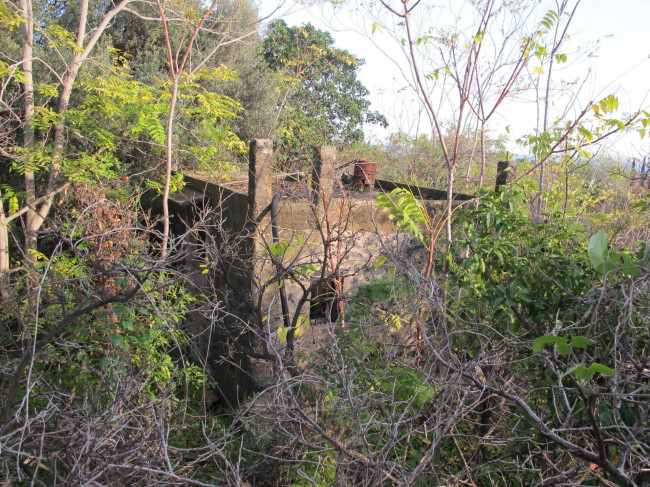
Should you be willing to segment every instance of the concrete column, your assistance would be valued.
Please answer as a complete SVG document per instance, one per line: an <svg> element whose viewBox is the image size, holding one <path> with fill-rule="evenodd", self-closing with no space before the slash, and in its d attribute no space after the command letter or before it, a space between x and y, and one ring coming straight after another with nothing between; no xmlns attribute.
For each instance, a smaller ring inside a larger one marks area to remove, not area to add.
<svg viewBox="0 0 650 487"><path fill-rule="evenodd" d="M262 315L264 315L272 295L269 289L265 289L264 284L267 278L273 271L268 260L264 258L266 246L266 242L270 242L270 206L272 201L273 145L271 140L263 139L254 139L250 141L249 164L249 174L247 220L247 233L248 251L241 256L245 259L244 265L249 267L248 281L244 285L250 288L250 301L254 308L262 296ZM257 321L259 317L254 314L253 321ZM247 337L255 343L254 337Z"/></svg>
<svg viewBox="0 0 650 487"><path fill-rule="evenodd" d="M497 170L496 185L495 190L498 191L502 187L508 184L513 181L515 177L515 173L514 168L508 160L503 161L499 161L498 164Z"/></svg>
<svg viewBox="0 0 650 487"><path fill-rule="evenodd" d="M272 200L272 174L273 152L273 144L271 140L265 139L254 139L250 141L249 162L248 206L247 216L249 223L254 225L260 223L261 215L269 206Z"/></svg>
<svg viewBox="0 0 650 487"><path fill-rule="evenodd" d="M313 198L314 204L321 204L324 195L328 205L334 191L335 179L335 169L338 153L336 147L332 146L322 146L319 151L319 156L314 165L312 176L312 180Z"/></svg>

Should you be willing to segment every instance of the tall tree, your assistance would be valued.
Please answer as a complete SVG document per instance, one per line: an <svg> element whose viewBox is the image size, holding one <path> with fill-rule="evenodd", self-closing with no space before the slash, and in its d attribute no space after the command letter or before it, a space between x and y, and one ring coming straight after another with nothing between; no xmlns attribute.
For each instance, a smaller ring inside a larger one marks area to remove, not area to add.
<svg viewBox="0 0 650 487"><path fill-rule="evenodd" d="M238 23L231 21L237 18L237 14L229 11L228 5L213 0L206 9L198 11L192 8L176 10L161 0L155 0L160 18L162 22L167 56L167 75L170 82L170 94L166 127L166 141L165 178L162 203L163 209L163 221L162 256L168 251L169 229L169 211L168 202L171 186L172 170L174 166L173 135L177 104L181 91L181 86L184 79L190 82L204 71L208 62L221 50L228 46L242 41L250 37L254 37L257 32L257 21L250 23L242 29L237 28ZM173 43L170 33L170 26L175 18L180 18L183 34L177 42ZM222 99L203 100L204 108L208 110L218 110Z"/></svg>
<svg viewBox="0 0 650 487"><path fill-rule="evenodd" d="M282 76L284 88L279 95L277 119L279 124L280 142L284 157L299 157L300 152L309 152L311 147L326 144L346 144L363 141L363 123L374 123L387 126L385 116L370 110L369 92L357 78L359 68L364 62L346 50L334 48L334 40L328 32L320 30L309 24L298 27L290 27L281 19L270 25L264 40L264 57L271 68Z"/></svg>
<svg viewBox="0 0 650 487"><path fill-rule="evenodd" d="M8 10L19 19L21 52L19 60L8 64L3 73L3 82L7 84L13 80L21 85L22 97L7 108L20 122L22 141L15 141L14 147L8 147L5 153L13 159L12 164L23 176L24 184L22 200L19 207L9 214L2 208L0 212L0 288L5 299L8 295L10 265L8 232L10 224L20 217L24 217L24 257L29 267L35 261L33 252L37 247L38 233L49 213L56 195L66 186L60 178L63 166L67 163L65 150L69 134L65 116L70 108L73 91L82 65L89 60L105 31L117 14L125 9L133 0L124 0L106 5L102 10L96 12L88 0L82 0L76 8L74 30L70 31L58 23L46 23L39 15L32 0L20 0L19 4L8 2ZM52 85L34 79L35 62L40 63L55 81ZM35 53L35 49L48 51L55 55L56 61L47 63L45 57ZM45 105L36 105L37 94L47 94ZM96 154L98 162L101 158L101 151Z"/></svg>
<svg viewBox="0 0 650 487"><path fill-rule="evenodd" d="M2 38L12 41L11 48L0 54L1 100L3 107L2 137L7 143L3 144L2 155L8 166L3 169L3 183L7 182L10 169L21 175L22 182L11 176L13 184L1 186L0 229L0 290L5 298L9 297L9 277L12 265L24 259L29 269L34 263L39 231L49 214L57 194L67 187L71 177L78 177L82 166L95 174L108 171L118 163L116 156L125 149L112 139L118 132L136 139L143 134L156 144L168 145L166 161L171 168L173 137L166 138L157 119L166 115L170 124L178 114L175 105L181 84L187 92L182 94L181 112L193 119L193 141L203 138L218 139L226 145L240 142L219 122L223 117L230 118L239 108L231 98L219 96L201 86L211 82L206 75L208 66L215 78L229 77L228 71L217 64L207 65L208 61L241 39L257 35L256 15L247 2L215 2L209 10L195 2L183 13L162 2L158 4L132 0L103 4L83 0L79 3L42 5L31 0L21 0L15 4L7 3L1 14ZM89 92L82 81L85 71L105 69L99 65L108 62L114 52L120 52L122 66L97 78L106 82L104 88L93 84ZM11 245L10 228L22 220L24 239L19 252L23 257L10 256ZM115 107L129 105L129 113L112 114L100 107L101 97L93 96L106 89L104 99ZM161 34L156 42L143 44L140 51L131 52L127 49L148 38L147 24ZM101 127L87 116L91 113L110 116L109 124ZM131 128L110 126L125 115L130 117ZM132 103L144 89L149 105ZM127 60L135 66L146 65L147 73L142 69L124 69ZM133 53L151 62L135 62ZM92 109L80 110L90 98ZM160 86L175 95L167 99ZM170 73L168 85L163 78L166 69ZM132 71L139 79L132 83ZM121 85L128 86L127 91L120 91ZM160 11L166 15L161 23ZM124 40L119 36L131 33Z"/></svg>
<svg viewBox="0 0 650 487"><path fill-rule="evenodd" d="M222 45L205 64L206 69L217 68L224 65L235 75L227 79L206 77L201 80L201 86L210 91L224 94L239 102L242 108L236 120L229 122L234 132L243 140L266 136L264 129L272 123L273 115L272 111L277 78L268 66L262 55L261 37L258 31L258 11L249 0L229 1L230 6L227 11L228 20L226 24L231 32L250 33L243 41ZM157 79L165 79L168 71L168 57L162 23L146 20L160 14L151 11L152 5L134 5L131 9L137 12L137 17L128 11L118 16L110 31L112 46L129 59L129 64L136 79L147 84L155 83ZM139 166L138 171L155 166L142 161L150 156L130 147L124 147L128 152L125 156ZM178 46L183 34L182 24L171 19L167 27L172 46ZM219 44L224 32L206 29L201 32L200 45ZM190 145L194 134L180 127L176 134L176 145ZM176 155L181 157L183 163L191 162L183 156L187 152ZM200 5L196 2L195 8L200 11ZM138 154L134 159L130 154Z"/></svg>
<svg viewBox="0 0 650 487"><path fill-rule="evenodd" d="M505 99L513 93L518 79L529 60L536 34L527 32L525 18L530 14L523 2L494 1L468 2L469 25L457 14L451 13L452 26L432 26L421 23L422 15L427 15L428 5L419 1L401 0L395 1L381 0L382 9L393 17L383 21L392 23L393 34L399 41L408 63L409 80L421 101L432 128L432 140L438 140L447 168L447 207L446 232L448 243L452 238L451 222L453 193L459 161L461 137L469 121L477 120L481 128L481 142L485 137L485 125ZM447 140L442 120L448 113L452 114L455 133L451 140ZM384 27L379 21L374 26Z"/></svg>

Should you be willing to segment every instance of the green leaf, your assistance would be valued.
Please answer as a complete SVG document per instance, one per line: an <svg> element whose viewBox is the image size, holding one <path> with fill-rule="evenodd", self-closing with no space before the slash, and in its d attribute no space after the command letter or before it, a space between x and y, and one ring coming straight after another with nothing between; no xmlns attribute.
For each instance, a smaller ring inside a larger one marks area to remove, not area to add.
<svg viewBox="0 0 650 487"><path fill-rule="evenodd" d="M539 353L548 345L553 344L567 347L568 339L569 338L552 335L545 335L535 339L533 345L533 354Z"/></svg>
<svg viewBox="0 0 650 487"><path fill-rule="evenodd" d="M568 345L571 347L581 348L585 348L587 346L588 342L587 338L584 336L573 336Z"/></svg>
<svg viewBox="0 0 650 487"><path fill-rule="evenodd" d="M129 315L132 316L134 315L134 311L132 309L125 305L121 303L117 303L112 306L112 310L118 319L125 315Z"/></svg>
<svg viewBox="0 0 650 487"><path fill-rule="evenodd" d="M19 208L19 205L17 197L14 196L10 197L9 202L8 215L11 215L17 212Z"/></svg>
<svg viewBox="0 0 650 487"><path fill-rule="evenodd" d="M376 272L386 260L386 257L382 256L381 256L376 260L375 264L374 268Z"/></svg>
<svg viewBox="0 0 650 487"><path fill-rule="evenodd" d="M0 27L8 29L10 31L12 31L22 23L26 23L24 19L11 9L7 8L4 1L0 5Z"/></svg>
<svg viewBox="0 0 650 487"><path fill-rule="evenodd" d="M128 318L123 319L120 324L121 324L122 328L127 331L132 332L134 331L134 326L133 321L130 317L126 317Z"/></svg>
<svg viewBox="0 0 650 487"><path fill-rule="evenodd" d="M600 230L590 238L588 249L588 253L591 264L597 271L603 273L604 271L604 264L607 258L607 234L602 230Z"/></svg>
<svg viewBox="0 0 650 487"><path fill-rule="evenodd" d="M436 69L431 73L425 75L426 78L432 81L434 80L438 80L439 76L440 68Z"/></svg>
<svg viewBox="0 0 650 487"><path fill-rule="evenodd" d="M385 315L387 314L383 314L382 319L385 325L389 326L393 326L398 331L401 329L402 325L401 319L399 315L391 314Z"/></svg>
<svg viewBox="0 0 650 487"><path fill-rule="evenodd" d="M308 330L311 328L311 324L308 318L304 316L300 315L298 319L296 325L295 332L297 335L299 331L304 324L306 330Z"/></svg>
<svg viewBox="0 0 650 487"><path fill-rule="evenodd" d="M547 30L550 30L552 26L556 23L556 20L560 18L559 17L557 13L553 10L549 10L542 20L541 23Z"/></svg>
<svg viewBox="0 0 650 487"><path fill-rule="evenodd" d="M124 338L122 335L114 333L110 335L109 339L112 344L118 347L122 346L124 342Z"/></svg>
<svg viewBox="0 0 650 487"><path fill-rule="evenodd" d="M583 364L578 364L580 365L573 366L567 370L563 376L567 375L572 374L579 379L583 379L583 380L587 378L587 370L585 365Z"/></svg>
<svg viewBox="0 0 650 487"><path fill-rule="evenodd" d="M591 378L595 373L599 373L603 375L607 375L611 376L616 374L615 370L611 368L601 364L597 363L592 363L589 368L587 372L589 378Z"/></svg>
<svg viewBox="0 0 650 487"><path fill-rule="evenodd" d="M604 375L615 375L615 370L611 368L601 364L597 363L592 363L588 368L583 364L579 364L572 367L568 369L564 375L573 374L576 378L584 380L589 380L597 373Z"/></svg>
<svg viewBox="0 0 650 487"><path fill-rule="evenodd" d="M581 125L579 126L578 127L578 131L584 136L587 141L589 141L593 140L594 137L592 133L587 129L583 126Z"/></svg>
<svg viewBox="0 0 650 487"><path fill-rule="evenodd" d="M278 337L281 343L285 343L288 332L288 329L281 325L279 325L277 331Z"/></svg>
<svg viewBox="0 0 650 487"><path fill-rule="evenodd" d="M633 277L638 277L640 274L639 264L631 255L624 253L612 253L611 258L613 266L625 273Z"/></svg>
<svg viewBox="0 0 650 487"><path fill-rule="evenodd" d="M556 352L561 355L569 355L571 352L571 347L565 343L556 343L554 346Z"/></svg>
<svg viewBox="0 0 650 487"><path fill-rule="evenodd" d="M59 50L66 48L78 53L83 52L83 48L77 45L75 36L63 27L57 24L53 24L46 27L45 32L49 41L49 47Z"/></svg>
<svg viewBox="0 0 650 487"><path fill-rule="evenodd" d="M399 231L408 231L423 243L425 243L425 238L420 229L419 224L428 222L428 216L425 208L421 202L408 190L401 188L396 188L388 194L380 194L376 197L377 207L384 212L387 213L390 220L396 219L396 225Z"/></svg>

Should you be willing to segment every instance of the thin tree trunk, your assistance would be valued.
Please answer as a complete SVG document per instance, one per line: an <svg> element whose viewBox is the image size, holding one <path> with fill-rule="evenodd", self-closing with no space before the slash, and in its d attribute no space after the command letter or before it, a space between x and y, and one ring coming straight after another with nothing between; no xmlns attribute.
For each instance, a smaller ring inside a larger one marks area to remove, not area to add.
<svg viewBox="0 0 650 487"><path fill-rule="evenodd" d="M165 184L162 203L163 209L163 230L161 254L163 258L166 254L168 249L170 225L168 199L169 201L172 166L173 162L173 143L172 139L173 133L173 121L178 94L179 82L179 76L175 76L173 82L166 131L167 136L166 145L166 171Z"/></svg>
<svg viewBox="0 0 650 487"><path fill-rule="evenodd" d="M485 137L485 123L481 121L480 138L481 165L479 184L480 189L484 186L484 182L486 165L486 160Z"/></svg>
<svg viewBox="0 0 650 487"><path fill-rule="evenodd" d="M413 71L420 94L427 108L428 113L432 122L432 127L435 131L441 144L442 150L448 170L448 178L447 219L447 232L448 245L451 245L451 224L450 219L452 211L451 205L455 164L455 159L452 161L445 139L442 127L438 120L437 113L428 95L424 81L423 81L414 47L415 43L412 36L410 18L410 10L404 2L404 14L399 16L403 18L406 31L410 57ZM454 151L455 158L457 151ZM451 181L451 187L448 185Z"/></svg>
<svg viewBox="0 0 650 487"><path fill-rule="evenodd" d="M553 46L549 58L549 67L546 79L545 98L543 125L543 131L548 132L548 114L550 103L550 87L555 58L557 52L566 37L568 29L575 15L575 13L581 1L577 0L571 12L562 32L560 34L556 27L553 40ZM541 214L545 209L543 203L543 195L545 187L545 170L546 160L540 164L539 185L539 197L537 203L536 214L536 221L541 221ZM559 6L558 12L561 17L564 14L568 3L567 0L563 0Z"/></svg>
<svg viewBox="0 0 650 487"><path fill-rule="evenodd" d="M543 130L545 133L548 129L548 114L550 102L549 100L551 75L553 70L553 51L551 55L548 74L546 82L544 111L543 122ZM538 181L539 187L539 197L537 202L536 215L538 221L541 221L542 208L543 204L543 199L545 171L545 164L544 160L540 165L539 170L539 177Z"/></svg>
<svg viewBox="0 0 650 487"><path fill-rule="evenodd" d="M34 144L34 130L32 124L35 107L33 79L33 13L31 0L20 0L21 14L25 22L21 26L23 52L22 57L22 65L24 77L23 89L24 97L23 107L24 111L23 130L23 148L30 149ZM26 198L26 203L30 208L26 215L25 238L25 259L28 264L33 263L33 257L28 249L35 248L35 234L31 229L35 213L33 203L36 199L35 174L29 163L23 163ZM0 252L6 253L7 271L9 263L8 235L6 240L7 248L2 248L3 242L0 241ZM9 231L7 226L4 231Z"/></svg>
<svg viewBox="0 0 650 487"><path fill-rule="evenodd" d="M478 130L475 134L474 141L472 145L472 151L471 151L466 171L465 176L466 183L467 182L469 182L473 157L474 157L476 146L479 135Z"/></svg>
<svg viewBox="0 0 650 487"><path fill-rule="evenodd" d="M52 206L56 193L55 189L57 183L65 142L66 130L64 122L60 120L55 129L54 148L46 192L48 196L38 205L31 204L36 200L36 193L34 172L25 167L26 201L29 208L25 215L25 257L28 264L33 263L34 258L29 251L37 248L37 233L45 220ZM110 22L131 0L123 0L105 15L98 27L94 29L92 35L84 49L84 42L86 35L89 0L82 0L76 42L78 49L63 77L61 98L59 99L58 114L61 118L68 109L73 87L82 64L86 59ZM32 147L34 142L34 132L31 126L31 118L34 112L34 97L32 73L32 67L33 21L31 0L21 0L21 7L25 16L26 22L23 26L23 59L26 78L25 87L25 111L26 129L24 143L24 147Z"/></svg>
<svg viewBox="0 0 650 487"><path fill-rule="evenodd" d="M50 211L56 193L55 189L58 177L65 144L65 124L61 122L56 125L54 140L54 148L47 188L48 197L39 205L33 206L26 212L25 235L25 247L26 259L29 264L33 264L35 258L29 251L37 248L38 232ZM67 111L73 87L82 61L80 56L76 54L63 82L63 87L59 103L58 114L62 115ZM31 194L28 188L28 204L32 205L35 198L35 191L32 172L31 187ZM26 173L26 184L28 182Z"/></svg>
<svg viewBox="0 0 650 487"><path fill-rule="evenodd" d="M448 168L447 187L446 229L446 233L448 245L448 251L451 247L452 239L452 231L453 195L455 179L456 168L456 164L454 164Z"/></svg>
<svg viewBox="0 0 650 487"><path fill-rule="evenodd" d="M0 298L5 305L5 308L11 301L10 272L9 249L9 238L8 229L9 225L5 218L4 210L1 199L0 202Z"/></svg>

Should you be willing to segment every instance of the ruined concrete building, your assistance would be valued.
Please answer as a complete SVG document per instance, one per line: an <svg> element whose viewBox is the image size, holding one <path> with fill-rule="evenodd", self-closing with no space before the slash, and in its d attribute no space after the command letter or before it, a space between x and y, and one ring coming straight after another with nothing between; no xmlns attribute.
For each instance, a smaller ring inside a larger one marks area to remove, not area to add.
<svg viewBox="0 0 650 487"><path fill-rule="evenodd" d="M283 347L290 352L301 347L301 337L308 328L307 323L340 323L344 309L338 298L350 294L361 284L377 277L376 262L389 245L395 247L406 238L398 238L394 223L377 208L375 200L379 191L389 191L404 185L375 179L372 163L342 164L334 147L323 147L311 173L286 175L274 173L272 141L258 139L250 142L248 179L214 179L205 174L184 174L185 187L171 198L176 227L191 224L197 212L209 211L211 224L196 238L206 250L190 264L197 270L195 282L204 293L221 304L223 313L209 316L193 316L189 325L192 331L201 336L202 345L209 353L212 374L218 382L222 399L233 406L254 389L261 378L255 363L276 361L272 345ZM442 213L447 196L445 191L414 187L409 188L419 196L432 216ZM353 179L345 176L348 166L356 171ZM454 200L468 200L469 196L457 195ZM315 325L305 336L317 332Z"/></svg>

